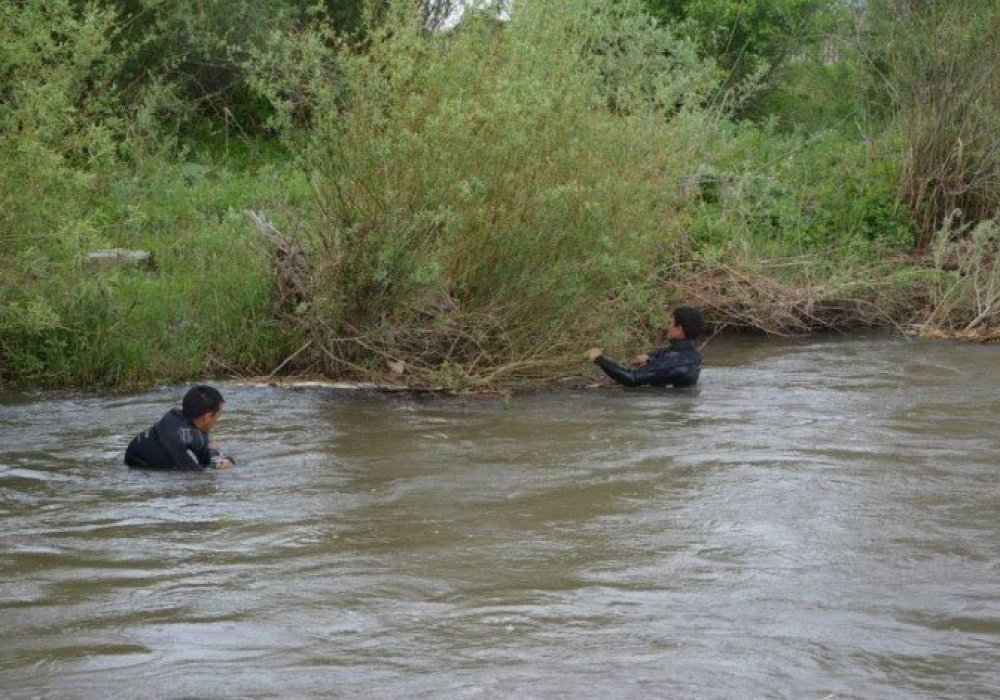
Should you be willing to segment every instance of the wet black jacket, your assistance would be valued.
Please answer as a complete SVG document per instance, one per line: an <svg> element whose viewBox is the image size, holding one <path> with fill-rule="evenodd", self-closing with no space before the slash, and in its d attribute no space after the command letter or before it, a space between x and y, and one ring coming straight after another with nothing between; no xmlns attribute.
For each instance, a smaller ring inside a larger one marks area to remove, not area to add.
<svg viewBox="0 0 1000 700"><path fill-rule="evenodd" d="M690 340L674 340L667 347L649 352L649 362L634 370L630 370L603 356L598 357L594 362L610 377L619 383L628 386L638 386L642 385L686 387L695 385L699 378L701 362L701 353Z"/></svg>
<svg viewBox="0 0 1000 700"><path fill-rule="evenodd" d="M207 434L200 431L186 418L180 409L174 408L152 427L138 434L127 447L124 462L131 467L188 470L201 470L211 467L217 453L209 448L209 439Z"/></svg>

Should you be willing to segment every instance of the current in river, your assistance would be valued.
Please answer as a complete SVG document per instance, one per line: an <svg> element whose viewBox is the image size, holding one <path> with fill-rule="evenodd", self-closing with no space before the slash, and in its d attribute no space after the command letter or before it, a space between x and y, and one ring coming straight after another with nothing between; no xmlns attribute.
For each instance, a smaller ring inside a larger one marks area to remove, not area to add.
<svg viewBox="0 0 1000 700"><path fill-rule="evenodd" d="M1000 690L1000 347L850 334L794 340L723 338L708 343L700 386L690 390L608 388L542 391L512 398L426 398L313 388L293 389L220 382L227 408L213 436L239 460L231 471L192 473L135 472L120 464L126 442L178 402L186 387L171 386L136 395L16 394L0 395L0 696L7 698L880 698L998 698Z"/></svg>

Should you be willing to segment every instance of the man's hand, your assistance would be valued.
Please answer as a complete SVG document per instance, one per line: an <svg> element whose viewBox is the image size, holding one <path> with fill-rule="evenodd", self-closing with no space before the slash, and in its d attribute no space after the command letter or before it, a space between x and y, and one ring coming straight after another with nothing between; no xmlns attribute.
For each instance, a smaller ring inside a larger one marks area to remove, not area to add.
<svg viewBox="0 0 1000 700"><path fill-rule="evenodd" d="M587 351L587 355L588 359L592 362L603 355L603 352L600 348L594 347Z"/></svg>
<svg viewBox="0 0 1000 700"><path fill-rule="evenodd" d="M211 466L216 469L226 469L235 466L235 460L227 456L216 453L212 455L211 462Z"/></svg>
<svg viewBox="0 0 1000 700"><path fill-rule="evenodd" d="M642 366L649 362L649 355L644 353L639 355L634 358L631 364L631 368L637 368Z"/></svg>

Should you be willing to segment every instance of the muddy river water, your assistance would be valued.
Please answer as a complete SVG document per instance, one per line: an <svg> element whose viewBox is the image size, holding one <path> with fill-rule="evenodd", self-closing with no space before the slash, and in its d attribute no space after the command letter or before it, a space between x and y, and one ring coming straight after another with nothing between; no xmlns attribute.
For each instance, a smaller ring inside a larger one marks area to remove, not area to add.
<svg viewBox="0 0 1000 700"><path fill-rule="evenodd" d="M566 389L511 399L401 397L317 388L285 389L221 382L228 408L213 436L238 457L238 467L225 472L189 474L135 472L120 465L124 444L180 399L184 386L134 395L12 394L0 395L0 696L70 698L977 698L1000 698L1000 347L849 335L801 340L717 339L708 344L701 385L695 390Z"/></svg>

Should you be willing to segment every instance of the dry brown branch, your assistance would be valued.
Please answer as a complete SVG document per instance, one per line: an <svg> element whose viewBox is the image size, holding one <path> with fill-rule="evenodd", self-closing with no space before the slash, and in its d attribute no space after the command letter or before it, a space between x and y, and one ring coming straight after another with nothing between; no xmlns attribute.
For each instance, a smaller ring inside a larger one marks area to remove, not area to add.
<svg viewBox="0 0 1000 700"><path fill-rule="evenodd" d="M856 327L890 324L897 327L898 312L890 308L894 302L891 298L883 298L874 287L854 283L838 285L834 282L816 283L811 280L809 259L790 258L771 262L751 260L705 263L692 261L679 265L664 283L671 296L701 307L714 324L739 329L754 330L777 336L792 336L819 330L840 330Z"/></svg>
<svg viewBox="0 0 1000 700"><path fill-rule="evenodd" d="M292 237L277 230L263 212L246 211L245 215L262 236L266 243L266 250L271 260L276 289L275 304L279 317L294 316L299 305L311 297L311 284L307 264L305 248Z"/></svg>
<svg viewBox="0 0 1000 700"><path fill-rule="evenodd" d="M282 369L286 366L298 356L312 345L313 341L314 340L310 339L294 352L287 357L267 375L266 379L270 380Z"/></svg>
<svg viewBox="0 0 1000 700"><path fill-rule="evenodd" d="M544 336L527 341L524 337L511 335L511 329L519 327L517 310L497 308L465 311L457 300L446 294L423 306L409 306L372 327L359 328L346 323L339 324L340 332L319 320L313 330L328 374L385 386L444 387L452 389L493 391L520 380L536 381L557 378L565 368L569 350L576 348L560 327L548 330Z"/></svg>

